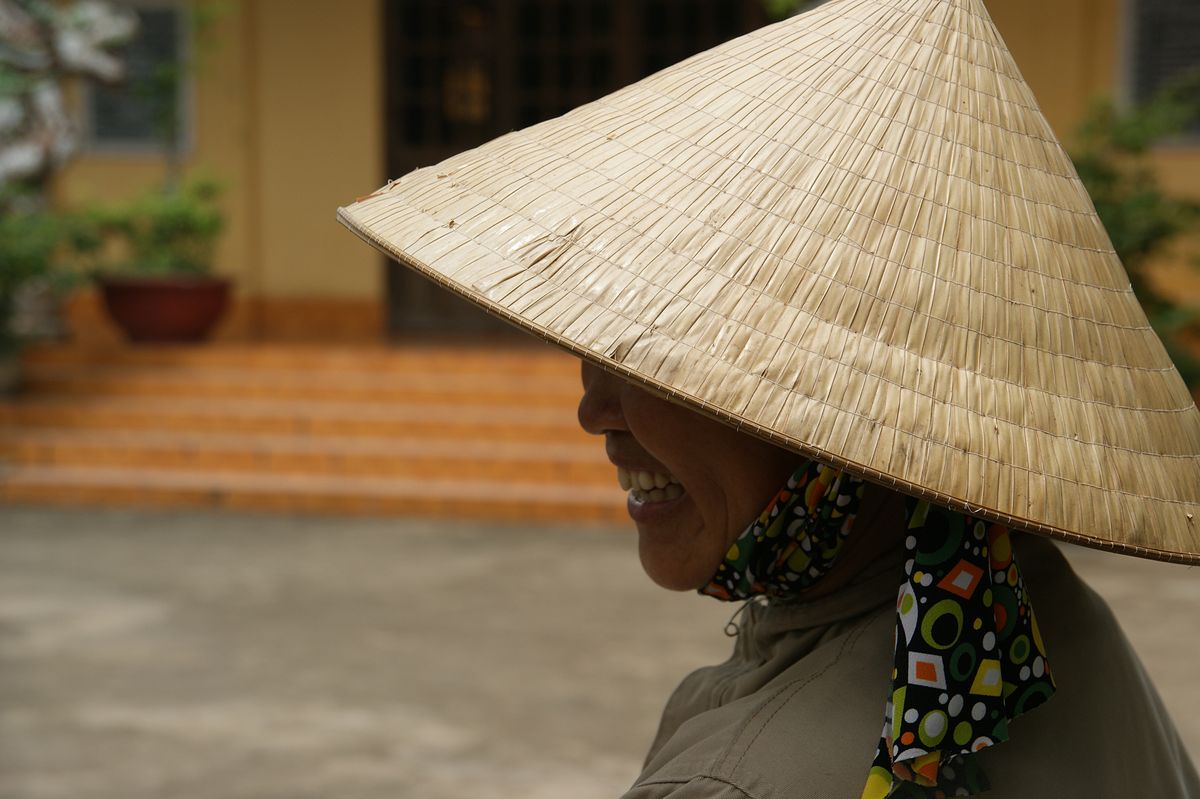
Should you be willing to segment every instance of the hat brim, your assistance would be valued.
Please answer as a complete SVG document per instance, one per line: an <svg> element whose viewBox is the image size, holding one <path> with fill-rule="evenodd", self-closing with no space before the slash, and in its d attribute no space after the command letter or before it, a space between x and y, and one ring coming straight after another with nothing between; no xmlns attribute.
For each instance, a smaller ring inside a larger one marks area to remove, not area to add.
<svg viewBox="0 0 1200 799"><path fill-rule="evenodd" d="M978 0L841 0L728 43L579 109L403 177L337 214L351 230L389 256L497 316L600 366L749 433L910 494L1005 525L1096 548L1172 562L1200 563L1200 414L1140 308L1086 193ZM830 42L843 43L851 66L830 64Z"/></svg>

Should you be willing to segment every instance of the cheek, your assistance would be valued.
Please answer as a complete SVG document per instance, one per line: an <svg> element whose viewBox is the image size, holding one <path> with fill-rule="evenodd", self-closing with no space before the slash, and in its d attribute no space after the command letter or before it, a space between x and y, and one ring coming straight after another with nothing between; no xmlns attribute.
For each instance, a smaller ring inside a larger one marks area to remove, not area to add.
<svg viewBox="0 0 1200 799"><path fill-rule="evenodd" d="M691 510L689 521L708 530L723 528L725 521L726 486L722 485L719 473L713 467L722 448L712 442L712 422L691 411L639 391L637 398L624 403L625 416L631 433L648 454L665 466L684 487L690 500Z"/></svg>
<svg viewBox="0 0 1200 799"><path fill-rule="evenodd" d="M725 508L729 486L725 485L719 468L721 448L710 443L705 425L698 425L690 412L662 403L667 408L655 407L643 416L635 413L628 414L630 428L639 442L653 458L662 464L683 486L695 511L693 518L707 528L724 525L726 516Z"/></svg>
<svg viewBox="0 0 1200 799"><path fill-rule="evenodd" d="M712 459L712 467L715 472L713 483L720 486L719 499L721 505L712 512L723 513L731 535L730 542L758 517L786 483L795 470L805 461L803 457L755 438L732 431L719 441L710 442L710 451L722 453L720 457Z"/></svg>
<svg viewBox="0 0 1200 799"><path fill-rule="evenodd" d="M689 451L689 444L694 434L690 421L691 412L655 397L642 390L630 390L622 399L622 408L626 422L632 435L646 451L670 468L693 459Z"/></svg>
<svg viewBox="0 0 1200 799"><path fill-rule="evenodd" d="M726 425L638 390L622 398L622 406L630 431L644 449L670 471L687 490L692 509L689 520L694 547L721 557L736 538L763 510L803 459L797 454L735 430Z"/></svg>

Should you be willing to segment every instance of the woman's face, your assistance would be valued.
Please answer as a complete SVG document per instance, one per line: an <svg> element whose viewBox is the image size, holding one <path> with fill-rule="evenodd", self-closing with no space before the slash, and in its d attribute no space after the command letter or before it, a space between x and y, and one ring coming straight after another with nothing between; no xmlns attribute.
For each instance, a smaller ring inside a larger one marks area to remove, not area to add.
<svg viewBox="0 0 1200 799"><path fill-rule="evenodd" d="M712 577L731 544L762 510L802 461L802 457L655 396L618 377L584 361L582 368L583 395L577 414L581 425L586 432L604 436L607 456L618 469L618 479L629 492L627 510L638 528L640 561L650 578L664 587L681 591L699 588Z"/></svg>

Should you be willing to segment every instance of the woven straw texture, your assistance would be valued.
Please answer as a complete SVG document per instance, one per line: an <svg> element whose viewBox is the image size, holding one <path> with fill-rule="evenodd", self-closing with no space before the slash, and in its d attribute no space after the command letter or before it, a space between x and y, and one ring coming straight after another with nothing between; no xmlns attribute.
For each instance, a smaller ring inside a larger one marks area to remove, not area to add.
<svg viewBox="0 0 1200 799"><path fill-rule="evenodd" d="M1200 413L1142 312L1082 184L980 0L835 0L812 11L731 41L576 110L410 174L338 212L343 223L389 255L513 323L674 399L808 455L950 507L1074 542L1164 560L1200 563Z"/></svg>

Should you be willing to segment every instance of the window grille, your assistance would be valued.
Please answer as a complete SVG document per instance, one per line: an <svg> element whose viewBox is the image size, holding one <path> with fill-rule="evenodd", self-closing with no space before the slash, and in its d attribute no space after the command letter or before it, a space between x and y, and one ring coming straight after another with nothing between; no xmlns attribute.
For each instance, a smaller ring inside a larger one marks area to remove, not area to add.
<svg viewBox="0 0 1200 799"><path fill-rule="evenodd" d="M1133 0L1133 41L1132 98L1136 103L1148 100L1159 90L1188 75L1200 73L1200 0ZM1200 134L1200 120L1191 129L1193 133Z"/></svg>
<svg viewBox="0 0 1200 799"><path fill-rule="evenodd" d="M181 85L176 85L173 92L156 91L153 84L164 68L179 61L183 56L185 19L180 7L160 6L135 7L139 22L139 28L134 38L121 49L126 67L125 78L118 84L93 86L88 99L89 135L91 144L100 148L156 149L163 146L166 133L163 124L164 115L170 111L162 108L163 103L174 104L174 113L180 124L179 136L187 131L187 114Z"/></svg>
<svg viewBox="0 0 1200 799"><path fill-rule="evenodd" d="M482 143L509 130L522 128L564 113L696 53L764 24L767 20L762 0L385 0L384 11L388 175L394 177ZM466 329L501 326L398 265L388 265L389 327L395 333L416 329Z"/></svg>

